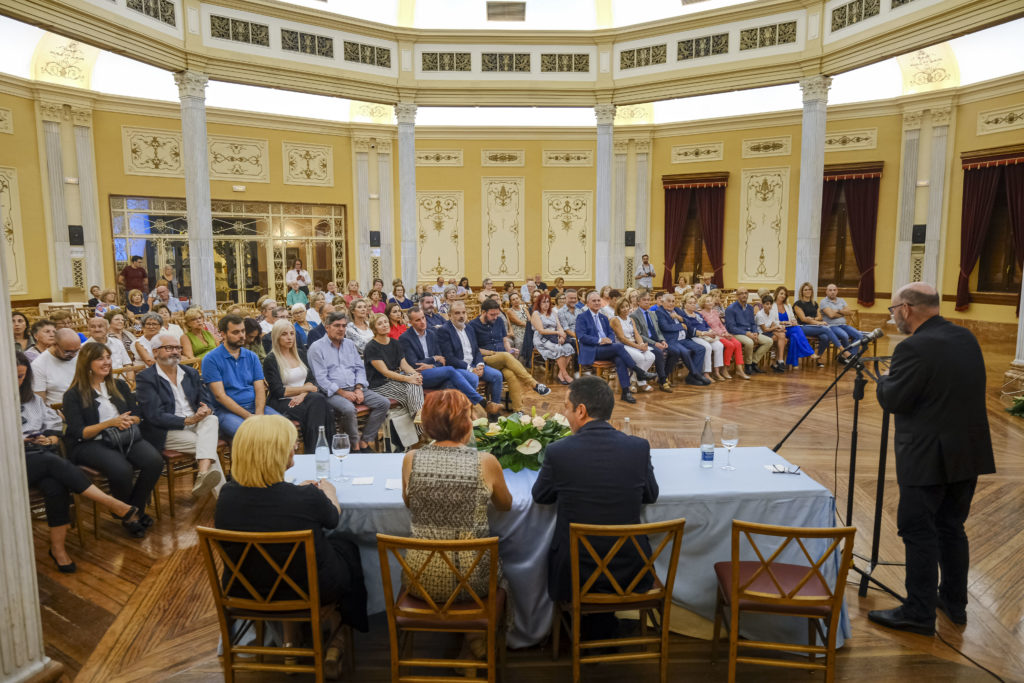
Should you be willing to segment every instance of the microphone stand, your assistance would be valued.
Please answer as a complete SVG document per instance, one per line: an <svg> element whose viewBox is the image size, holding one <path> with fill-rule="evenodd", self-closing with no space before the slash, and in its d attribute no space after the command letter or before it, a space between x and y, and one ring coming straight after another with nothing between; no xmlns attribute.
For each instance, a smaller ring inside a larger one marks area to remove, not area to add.
<svg viewBox="0 0 1024 683"><path fill-rule="evenodd" d="M805 420L819 403L825 398L851 368L856 370L853 393L854 405L850 449L850 459L847 498L846 525L852 525L859 418L859 405L864 396L864 390L868 382L866 377L863 355L867 348L867 341L855 343L841 350L840 354L853 348L859 346L856 352L847 359L845 367L825 390L772 450L778 452L788 439ZM875 508L871 556L869 568L864 570L851 563L851 568L862 576L858 593L862 597L867 594L868 582L873 582L883 590L902 601L903 597L871 575L878 562L878 551L881 520L888 438L889 412L883 411L882 431Z"/></svg>

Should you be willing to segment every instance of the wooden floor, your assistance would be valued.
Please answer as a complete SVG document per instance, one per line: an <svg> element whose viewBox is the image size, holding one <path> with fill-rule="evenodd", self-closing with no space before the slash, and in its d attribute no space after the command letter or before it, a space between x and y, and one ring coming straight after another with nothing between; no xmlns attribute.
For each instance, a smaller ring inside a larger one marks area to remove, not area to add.
<svg viewBox="0 0 1024 683"><path fill-rule="evenodd" d="M218 627L196 546L195 525L212 523L213 500L193 504L182 480L176 520L165 516L142 543L124 536L109 516L100 522L104 537L82 549L72 534L69 548L80 569L76 575L59 575L48 556L45 522L35 522L36 555L47 654L65 666L65 681L221 681L217 655ZM865 617L868 609L892 607L896 601L876 589L861 599L853 586L846 591L853 633L838 657L838 679L881 681L981 681L994 679L957 652L957 648L1007 681L1024 681L1024 525L1024 421L1006 414L998 396L1003 374L1013 355L1012 343L986 344L990 413L998 474L981 478L968 524L972 555L968 627L960 631L943 618L937 619L938 639L898 633L872 625ZM764 375L705 388L682 387L670 396L659 393L640 396L638 406L617 405L613 421L630 416L634 433L649 439L653 447L696 446L704 415L741 424L741 445L774 445L833 378L835 368L797 370L785 376ZM829 396L780 452L827 488L836 488L838 508L845 515L852 380L847 376L839 386L837 459L837 401ZM857 552L867 555L875 492L880 412L870 386L861 410L860 444L853 523L858 526ZM709 664L709 642L673 635L670 679L725 680L726 666ZM369 635L357 634L356 669L346 677L353 681L385 681L388 677L388 646L384 619L376 615ZM548 651L539 647L510 653L506 681L567 681L570 671L567 655L552 663ZM881 545L884 561L903 562L903 548L895 529L895 472L890 458ZM586 681L657 680L656 667L645 663L584 669ZM746 666L739 671L743 680L787 681L804 674ZM558 385L545 400L534 396L539 409L561 409L566 390ZM903 569L881 566L875 574L888 585L902 589ZM241 681L274 681L283 676L240 676ZM877 352L886 353L894 340L883 339ZM454 640L438 642L437 648L455 648ZM92 531L91 512L85 513L85 526ZM312 677L294 676L286 679L298 683Z"/></svg>

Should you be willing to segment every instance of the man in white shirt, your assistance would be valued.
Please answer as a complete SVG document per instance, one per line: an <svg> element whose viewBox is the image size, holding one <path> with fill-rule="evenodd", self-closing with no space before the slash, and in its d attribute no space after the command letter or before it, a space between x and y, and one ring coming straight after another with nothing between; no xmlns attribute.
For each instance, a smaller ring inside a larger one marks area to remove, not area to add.
<svg viewBox="0 0 1024 683"><path fill-rule="evenodd" d="M438 295L442 295L446 286L444 278L440 275L437 280L435 285L431 286L431 292Z"/></svg>
<svg viewBox="0 0 1024 683"><path fill-rule="evenodd" d="M144 438L159 450L170 450L195 455L199 472L192 488L192 496L198 498L211 491L217 495L224 482L223 468L217 453L219 419L212 413L213 397L194 368L180 365L181 351L180 341L170 334L163 331L151 340L155 363L138 374L136 392L140 410L145 418L141 426Z"/></svg>
<svg viewBox="0 0 1024 683"><path fill-rule="evenodd" d="M331 281L326 284L326 289L323 294L325 298L326 303L333 303L335 297L340 296L337 290L337 286L335 282Z"/></svg>
<svg viewBox="0 0 1024 683"><path fill-rule="evenodd" d="M540 273L536 273L531 281L529 280L521 287L520 292L523 302L530 306L532 305L532 296L534 291L547 289L546 283L542 282L542 277Z"/></svg>
<svg viewBox="0 0 1024 683"><path fill-rule="evenodd" d="M650 263L648 254L642 254L642 261L635 274L635 280L637 287L643 287L649 290L653 289L653 279L655 275L655 271L652 264Z"/></svg>
<svg viewBox="0 0 1024 683"><path fill-rule="evenodd" d="M110 352L112 365L114 369L132 366L133 364L122 341L117 338L108 337L109 323L104 317L94 317L89 319L88 326L90 336L86 343L94 342L105 345Z"/></svg>
<svg viewBox="0 0 1024 683"><path fill-rule="evenodd" d="M457 301L452 304L450 312L450 320L438 332L442 350L447 364L451 367L472 373L477 379L486 383L489 391L489 402L484 406L490 421L495 421L500 414L503 394L503 375L501 371L486 365L478 347L475 333L467 327L467 314L464 301Z"/></svg>
<svg viewBox="0 0 1024 683"><path fill-rule="evenodd" d="M164 303L171 313L183 312L184 308L181 301L177 298L170 295L170 291L165 285L159 285L150 295L150 301L149 302L151 309L155 303Z"/></svg>
<svg viewBox="0 0 1024 683"><path fill-rule="evenodd" d="M33 378L32 390L42 398L47 405L63 402L63 396L73 381L76 368L76 361L81 342L76 332L67 328L57 330L55 343L47 351L42 353L32 362Z"/></svg>
<svg viewBox="0 0 1024 683"><path fill-rule="evenodd" d="M827 285L826 292L826 298L821 301L820 306L821 314L829 328L838 336L844 347L863 338L863 334L855 328L846 324L846 315L852 313L844 299L838 297L838 288L836 284L832 283Z"/></svg>

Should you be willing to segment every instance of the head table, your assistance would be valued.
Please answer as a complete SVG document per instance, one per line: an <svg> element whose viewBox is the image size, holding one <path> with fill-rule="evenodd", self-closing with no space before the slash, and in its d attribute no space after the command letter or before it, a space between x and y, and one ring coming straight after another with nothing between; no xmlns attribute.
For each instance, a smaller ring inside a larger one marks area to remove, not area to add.
<svg viewBox="0 0 1024 683"><path fill-rule="evenodd" d="M732 455L733 472L720 469L726 458L724 449L717 449L715 468L701 469L699 449L660 449L650 452L660 492L657 502L644 508L643 523L686 518L673 596L674 603L712 620L717 592L713 563L730 560L732 519L804 527L834 527L834 499L830 492L805 474L774 474L765 466L789 463L766 447L736 448ZM515 473L505 469L505 477L514 502L509 512L488 511L491 531L500 538L500 552L504 573L510 585L515 624L506 639L510 648L527 647L542 641L549 632L553 607L546 590L547 553L555 526L555 506L534 504L530 493L538 472L526 470ZM409 536L410 518L401 496L401 454L351 454L342 464L332 457L332 474L341 507L339 529L353 536L360 547L371 614L385 610L375 533ZM742 618L741 635L748 638L807 642L806 619L751 614ZM295 455L295 466L286 472L286 481L297 482L314 478L315 466L313 455ZM850 635L849 623L844 604L837 644ZM807 564L797 549L786 550L779 560ZM838 560L834 556L824 567L829 580L834 579ZM667 571L668 558L663 555L655 565L661 577ZM758 543L771 551L778 547L765 538ZM391 576L398 582L402 573L394 565ZM340 475L351 478L349 483L338 485ZM757 559L748 547L744 560Z"/></svg>

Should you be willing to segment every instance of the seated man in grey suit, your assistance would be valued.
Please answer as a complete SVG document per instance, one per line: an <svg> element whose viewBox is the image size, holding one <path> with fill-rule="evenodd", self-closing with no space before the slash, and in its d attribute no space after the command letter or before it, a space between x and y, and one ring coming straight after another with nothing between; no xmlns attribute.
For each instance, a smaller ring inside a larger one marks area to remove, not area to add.
<svg viewBox="0 0 1024 683"><path fill-rule="evenodd" d="M548 554L548 593L554 601L571 601L569 527L571 523L618 525L639 523L643 506L657 501L659 488L652 468L649 443L645 439L624 435L608 423L615 403L614 396L607 382L595 376L584 376L571 383L564 409L574 435L550 444L532 493L535 503L557 505L556 530ZM643 564L634 548L623 547L608 567L622 586L629 582ZM612 612L584 616L582 635L587 639L614 637L617 630L617 620ZM584 579L597 567L586 551L580 550L580 573ZM591 538L594 549L603 556L609 551L615 539ZM638 593L648 590L653 582L648 572L635 589ZM642 541L643 550L649 557L651 550L646 538ZM603 581L608 592L612 590L606 579L597 583L598 591Z"/></svg>
<svg viewBox="0 0 1024 683"><path fill-rule="evenodd" d="M653 303L652 295L649 290L642 288L638 292L638 307L629 314L642 338L648 345L648 349L654 354L659 387L663 392L672 393L671 380L679 359L678 348L671 348L660 331L657 318L656 311L650 310Z"/></svg>

